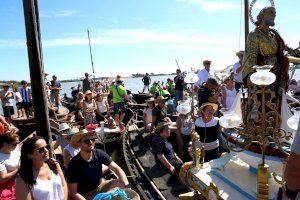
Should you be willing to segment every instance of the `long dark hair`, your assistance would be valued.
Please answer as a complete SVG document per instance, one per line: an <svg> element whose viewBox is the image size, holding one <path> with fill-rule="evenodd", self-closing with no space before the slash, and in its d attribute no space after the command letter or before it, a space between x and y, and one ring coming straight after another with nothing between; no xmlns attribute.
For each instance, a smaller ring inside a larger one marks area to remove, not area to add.
<svg viewBox="0 0 300 200"><path fill-rule="evenodd" d="M36 141L40 139L44 139L44 138L39 136L35 136L31 138L30 138L23 143L21 151L21 159L19 173L21 177L27 185L30 190L35 183L36 185L36 179L34 179L33 175L33 171L32 166L33 168L33 163L31 159L28 156L28 154L33 154L35 149L35 145ZM50 159L47 161L46 162L51 170L52 171L56 174L58 173L58 170L57 165L55 161L51 159Z"/></svg>

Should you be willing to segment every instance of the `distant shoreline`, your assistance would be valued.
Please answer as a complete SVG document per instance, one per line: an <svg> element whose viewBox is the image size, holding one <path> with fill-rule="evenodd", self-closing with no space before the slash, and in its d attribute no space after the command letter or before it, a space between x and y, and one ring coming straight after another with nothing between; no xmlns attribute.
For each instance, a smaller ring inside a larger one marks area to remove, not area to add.
<svg viewBox="0 0 300 200"><path fill-rule="evenodd" d="M20 81L12 80L7 81L3 80L0 80L0 86L5 83L7 83L11 85L20 85ZM137 74L133 74L130 76L125 76L121 78L135 78L142 77L146 74L135 73ZM162 76L171 75L175 75L175 73L168 73L170 74L161 73L157 74L151 73L149 74L150 78L152 76ZM78 79L72 79L58 80L61 82L76 82L81 81L84 79L80 79L76 78ZM107 79L112 79L115 77L95 77L96 80ZM28 82L28 85L30 85L30 82Z"/></svg>

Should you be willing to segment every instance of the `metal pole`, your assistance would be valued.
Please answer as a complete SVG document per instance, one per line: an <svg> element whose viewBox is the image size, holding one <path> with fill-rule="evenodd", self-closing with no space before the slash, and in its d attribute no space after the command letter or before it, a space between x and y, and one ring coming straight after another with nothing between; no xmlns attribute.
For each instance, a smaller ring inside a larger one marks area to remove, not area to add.
<svg viewBox="0 0 300 200"><path fill-rule="evenodd" d="M94 82L95 85L95 77L94 64L92 54L92 52L90 40L89 30L87 29L88 37L89 45L91 60L93 74Z"/></svg>
<svg viewBox="0 0 300 200"><path fill-rule="evenodd" d="M244 6L245 14L244 12L245 18L245 44L246 44L248 33L249 35L249 2L248 0L244 0Z"/></svg>
<svg viewBox="0 0 300 200"><path fill-rule="evenodd" d="M35 112L36 130L37 135L42 136L47 142L51 143L51 135L49 123L48 108L46 102L44 76L41 45L39 38L39 24L38 13L36 13L38 10L38 6L35 2L35 0L23 0L24 16L27 41L28 57L29 63L31 84L33 96L33 104Z"/></svg>

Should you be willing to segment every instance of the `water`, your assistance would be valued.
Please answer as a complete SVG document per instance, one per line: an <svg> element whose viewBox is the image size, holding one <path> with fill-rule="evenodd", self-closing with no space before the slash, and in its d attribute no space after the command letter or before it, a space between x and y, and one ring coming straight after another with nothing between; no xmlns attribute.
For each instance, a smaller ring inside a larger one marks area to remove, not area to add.
<svg viewBox="0 0 300 200"><path fill-rule="evenodd" d="M124 84L126 89L131 91L133 93L138 93L138 91L142 92L144 86L142 81L142 77L138 77L134 78L124 78ZM69 98L71 95L71 88L72 86L76 88L79 83L82 85L82 81L77 81L79 82L68 82L62 83L62 89L61 94L62 94L66 93ZM176 75L164 75L162 76L152 76L151 78L152 84L154 81L158 81L166 83L168 77L169 78L173 79L175 76Z"/></svg>

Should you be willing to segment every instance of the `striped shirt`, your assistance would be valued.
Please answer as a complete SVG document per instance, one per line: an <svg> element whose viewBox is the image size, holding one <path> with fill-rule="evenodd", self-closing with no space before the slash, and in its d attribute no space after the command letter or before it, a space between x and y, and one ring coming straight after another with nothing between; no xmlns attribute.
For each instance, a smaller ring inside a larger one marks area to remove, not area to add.
<svg viewBox="0 0 300 200"><path fill-rule="evenodd" d="M30 87L22 88L24 87L20 88L19 87L19 91L23 100L23 102L30 102L32 101L32 97L30 96L32 96L32 92Z"/></svg>

